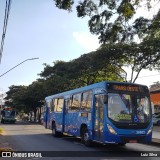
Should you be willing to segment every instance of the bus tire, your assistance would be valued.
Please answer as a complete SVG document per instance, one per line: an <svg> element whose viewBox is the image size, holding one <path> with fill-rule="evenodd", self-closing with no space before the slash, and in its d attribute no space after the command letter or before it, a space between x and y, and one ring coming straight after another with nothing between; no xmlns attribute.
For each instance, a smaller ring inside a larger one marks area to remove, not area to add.
<svg viewBox="0 0 160 160"><path fill-rule="evenodd" d="M58 137L62 136L62 133L58 132L56 129L56 124L54 122L52 125L52 134L54 137Z"/></svg>
<svg viewBox="0 0 160 160"><path fill-rule="evenodd" d="M93 142L89 139L89 133L87 128L85 128L82 130L82 134L81 141L84 145L89 147L93 146Z"/></svg>

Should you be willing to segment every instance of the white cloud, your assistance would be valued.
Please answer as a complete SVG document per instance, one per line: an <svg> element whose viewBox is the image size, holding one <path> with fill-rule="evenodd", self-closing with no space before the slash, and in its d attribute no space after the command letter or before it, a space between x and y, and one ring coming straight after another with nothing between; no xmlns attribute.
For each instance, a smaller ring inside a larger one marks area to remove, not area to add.
<svg viewBox="0 0 160 160"><path fill-rule="evenodd" d="M92 34L85 32L73 32L73 34L72 34L78 44L83 48L85 52L89 52L94 51L100 46L98 39L98 37L92 35Z"/></svg>

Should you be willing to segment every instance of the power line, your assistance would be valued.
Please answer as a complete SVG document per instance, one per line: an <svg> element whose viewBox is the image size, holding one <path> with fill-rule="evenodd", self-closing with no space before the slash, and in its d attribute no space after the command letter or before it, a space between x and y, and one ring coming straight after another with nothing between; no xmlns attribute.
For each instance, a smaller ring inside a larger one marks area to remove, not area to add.
<svg viewBox="0 0 160 160"><path fill-rule="evenodd" d="M1 64L2 53L3 51L4 41L6 33L8 21L10 11L11 5L11 1L13 0L7 0L9 1L6 0L5 12L4 21L3 30L1 42L0 55L0 62Z"/></svg>

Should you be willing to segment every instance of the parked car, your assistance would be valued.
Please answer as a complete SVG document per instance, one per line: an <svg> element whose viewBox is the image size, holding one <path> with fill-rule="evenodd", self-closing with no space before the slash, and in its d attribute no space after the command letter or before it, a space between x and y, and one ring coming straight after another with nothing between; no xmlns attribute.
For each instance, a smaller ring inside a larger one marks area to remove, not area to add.
<svg viewBox="0 0 160 160"><path fill-rule="evenodd" d="M153 117L153 124L156 125L160 126L160 114L156 114L158 115L154 114Z"/></svg>
<svg viewBox="0 0 160 160"><path fill-rule="evenodd" d="M15 123L16 121L16 112L13 108L9 107L7 107L3 109L0 114L1 114L0 119L1 123L7 123L5 122L11 123Z"/></svg>

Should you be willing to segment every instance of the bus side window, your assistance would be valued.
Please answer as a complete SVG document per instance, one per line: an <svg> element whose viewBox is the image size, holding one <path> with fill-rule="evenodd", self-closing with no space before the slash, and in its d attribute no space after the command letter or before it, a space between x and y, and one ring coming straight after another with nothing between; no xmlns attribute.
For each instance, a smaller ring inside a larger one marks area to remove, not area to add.
<svg viewBox="0 0 160 160"><path fill-rule="evenodd" d="M65 112L67 113L69 111L70 105L71 100L70 99L66 99L65 102Z"/></svg>
<svg viewBox="0 0 160 160"><path fill-rule="evenodd" d="M58 103L56 111L58 112L62 112L63 106L63 101L65 101L61 98L59 98L58 101Z"/></svg>
<svg viewBox="0 0 160 160"><path fill-rule="evenodd" d="M84 92L82 95L82 108L81 109L85 111L90 111L91 110L92 98L92 91L86 91L88 92Z"/></svg>
<svg viewBox="0 0 160 160"><path fill-rule="evenodd" d="M76 111L80 110L81 98L81 93L79 93L72 96L72 100L71 109L70 107L71 111Z"/></svg>
<svg viewBox="0 0 160 160"><path fill-rule="evenodd" d="M54 110L52 111L56 111L57 110L58 100L57 98L55 99L54 100L53 106Z"/></svg>

